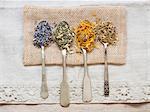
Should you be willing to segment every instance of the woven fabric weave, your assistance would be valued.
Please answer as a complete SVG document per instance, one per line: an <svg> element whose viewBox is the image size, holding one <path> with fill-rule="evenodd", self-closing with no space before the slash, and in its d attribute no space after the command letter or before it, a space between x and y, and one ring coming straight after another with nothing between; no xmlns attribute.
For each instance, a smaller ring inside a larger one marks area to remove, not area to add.
<svg viewBox="0 0 150 112"><path fill-rule="evenodd" d="M126 47L127 43L126 28L126 12L124 7L116 6L88 6L72 7L52 8L48 7L32 6L25 6L24 9L24 56L23 61L24 65L40 65L41 63L41 49L36 48L33 44L33 40L34 30L39 21L44 20L48 21L51 25L59 23L59 22L64 20L68 22L71 27L73 28L77 26L81 20L87 20L95 22L95 15L101 19L102 20L108 21L112 21L117 30L119 40L116 46L109 46L108 51L108 62L112 64L125 64L126 60ZM46 48L45 52L46 62L47 65L61 65L62 63L62 59L61 52L55 44L52 44L50 47ZM102 45L103 44L98 43L98 48L95 48L92 52L88 54L88 64L99 64L104 63L104 49ZM75 54L68 54L67 59L67 64L70 65L82 65L83 63L83 59L82 54L78 53L73 53Z"/></svg>

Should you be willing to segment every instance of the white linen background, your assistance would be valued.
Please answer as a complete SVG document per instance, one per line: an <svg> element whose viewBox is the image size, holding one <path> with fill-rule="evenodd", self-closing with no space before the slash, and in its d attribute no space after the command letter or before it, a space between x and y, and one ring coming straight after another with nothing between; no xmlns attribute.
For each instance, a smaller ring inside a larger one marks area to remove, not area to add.
<svg viewBox="0 0 150 112"><path fill-rule="evenodd" d="M41 66L34 66L24 67L22 62L23 54L23 7L26 2L0 2L0 60L0 85L5 86L11 87L16 86L23 86L30 85L37 86L40 90L41 78ZM143 86L150 82L150 77L150 40L149 35L150 37L150 6L145 2L137 4L125 4L127 12L127 36L128 40L127 51L127 58L126 65L120 66L109 65L109 78L112 83L117 84L124 82L129 83L129 89L134 87L130 87L130 83L136 87L141 86L143 90ZM61 79L62 75L62 67L58 66L49 66L46 68L48 83L49 86L55 85L59 86ZM92 86L96 85L95 82L99 82L103 85L103 65L96 65L92 66L89 66L89 73L93 82ZM27 3L37 5L58 6L63 6L65 3L65 6L71 6L69 5L75 6L80 5L99 4L99 2L86 2L88 3L80 2L57 2L29 2ZM70 82L77 82L82 80L83 74L83 67L68 67L67 72ZM104 90L99 89L100 92ZM149 94L150 90L147 90ZM55 98L50 100L56 100Z"/></svg>

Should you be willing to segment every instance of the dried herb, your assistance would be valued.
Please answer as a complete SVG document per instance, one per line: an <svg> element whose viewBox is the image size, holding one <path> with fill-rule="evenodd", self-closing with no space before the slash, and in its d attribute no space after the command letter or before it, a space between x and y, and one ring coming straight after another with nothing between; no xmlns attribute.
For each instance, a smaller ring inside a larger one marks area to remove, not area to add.
<svg viewBox="0 0 150 112"><path fill-rule="evenodd" d="M47 47L53 40L52 35L52 27L48 24L49 23L45 21L41 21L37 26L35 29L35 31L33 41L33 45L39 48L41 48L41 46Z"/></svg>
<svg viewBox="0 0 150 112"><path fill-rule="evenodd" d="M116 43L118 40L117 36L116 27L111 23L113 22L106 21L102 22L101 20L98 24L97 23L94 29L96 36L100 42L104 43L108 43L108 45L112 45L116 44Z"/></svg>
<svg viewBox="0 0 150 112"><path fill-rule="evenodd" d="M81 48L85 49L87 52L91 52L95 47L95 37L96 39L95 32L94 33L93 29L95 26L95 24L91 22L87 21L89 20L83 20L85 21L81 21L79 25L75 30L76 36L76 42L78 47Z"/></svg>
<svg viewBox="0 0 150 112"><path fill-rule="evenodd" d="M117 41L118 40L116 31L116 27L114 26L113 26L112 22L106 21L99 21L96 25L94 29L96 36L101 43L103 44L104 50L104 65L105 63L104 72L104 94L105 96L109 96L109 80L108 76L109 78L108 71L108 64L107 59L108 61L107 56L107 49L108 45L114 45Z"/></svg>
<svg viewBox="0 0 150 112"><path fill-rule="evenodd" d="M72 44L73 40L75 36L74 32L70 29L69 24L65 21L63 21L61 22L57 25L55 30L54 33L54 37L57 44L60 50L65 49L67 49L69 51Z"/></svg>
<svg viewBox="0 0 150 112"><path fill-rule="evenodd" d="M49 22L43 21L42 21L36 26L33 40L33 45L41 49L41 59L42 63L41 61L42 65L42 77L41 90L40 94L43 99L49 98L48 97L48 90L46 77L45 64L45 47L46 47L53 41L52 30L51 26L47 23Z"/></svg>

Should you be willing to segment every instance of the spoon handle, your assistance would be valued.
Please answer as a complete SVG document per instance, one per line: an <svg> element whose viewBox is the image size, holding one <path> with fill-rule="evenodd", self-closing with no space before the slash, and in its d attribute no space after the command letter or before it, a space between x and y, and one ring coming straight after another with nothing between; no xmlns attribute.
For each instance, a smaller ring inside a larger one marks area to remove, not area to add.
<svg viewBox="0 0 150 112"><path fill-rule="evenodd" d="M42 80L41 89L41 93L40 93L42 98L44 99L48 98L48 92L47 81L45 69L45 55L44 46L42 46Z"/></svg>
<svg viewBox="0 0 150 112"><path fill-rule="evenodd" d="M105 63L104 68L104 94L105 96L109 96L109 82L108 71L108 67L107 54L107 44L104 44L105 53L104 54L104 65Z"/></svg>
<svg viewBox="0 0 150 112"><path fill-rule="evenodd" d="M90 77L88 73L87 62L87 54L85 49L81 49L83 50L84 64L84 71L83 84L83 101L86 102L90 102L92 99L92 94L91 85L91 81Z"/></svg>
<svg viewBox="0 0 150 112"><path fill-rule="evenodd" d="M63 77L60 87L60 102L61 106L66 107L68 107L70 102L69 99L69 86L67 82L66 66L66 49L64 49L63 51L62 49L62 54L63 60L62 58L63 62Z"/></svg>

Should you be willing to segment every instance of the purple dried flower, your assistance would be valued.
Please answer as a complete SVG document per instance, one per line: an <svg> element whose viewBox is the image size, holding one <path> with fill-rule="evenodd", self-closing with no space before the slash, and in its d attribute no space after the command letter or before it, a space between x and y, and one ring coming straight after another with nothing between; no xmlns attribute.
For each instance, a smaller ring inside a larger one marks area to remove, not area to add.
<svg viewBox="0 0 150 112"><path fill-rule="evenodd" d="M52 32L52 28L48 23L47 21L42 21L36 26L35 30L33 42L33 45L39 48L43 47L42 46L46 47L53 41Z"/></svg>

